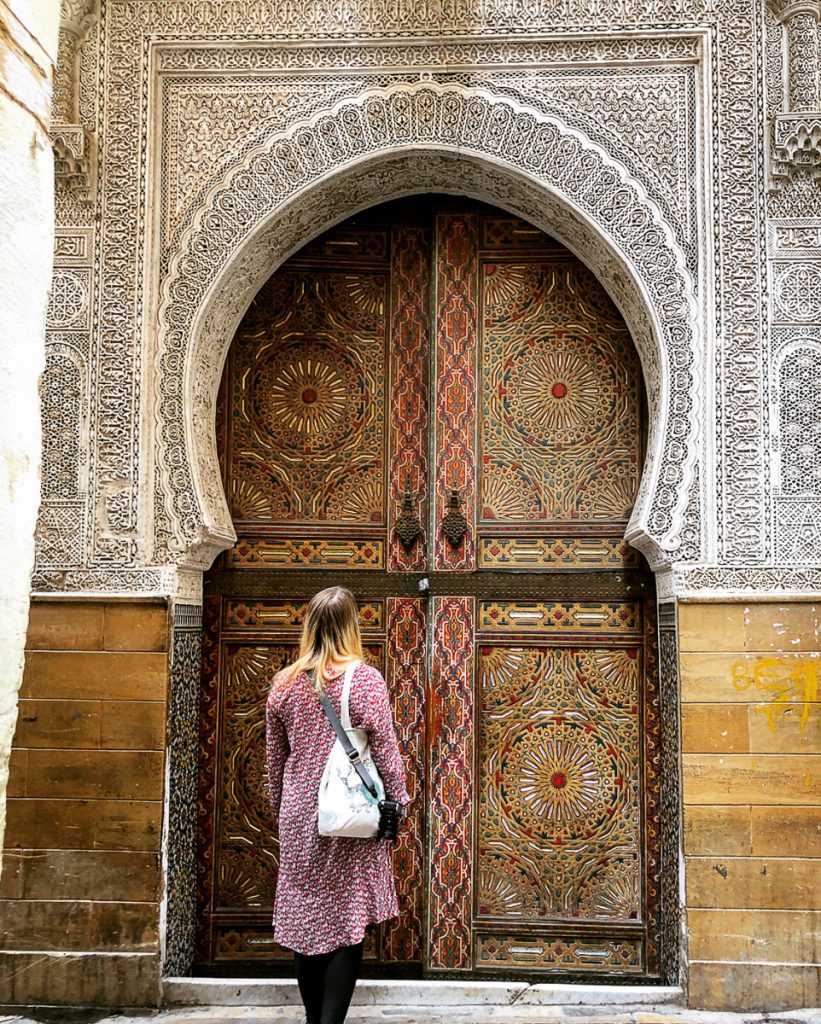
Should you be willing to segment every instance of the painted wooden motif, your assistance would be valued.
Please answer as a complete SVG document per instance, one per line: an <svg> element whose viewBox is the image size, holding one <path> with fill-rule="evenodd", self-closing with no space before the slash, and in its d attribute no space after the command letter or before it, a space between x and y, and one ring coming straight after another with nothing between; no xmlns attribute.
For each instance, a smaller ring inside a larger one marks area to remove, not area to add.
<svg viewBox="0 0 821 1024"><path fill-rule="evenodd" d="M473 770L474 632L474 602L464 597L435 598L432 615L435 656L430 691L429 721L430 725L429 760L430 782L430 895L428 909L428 965L431 969L462 970L472 967L472 950L474 790Z"/></svg>
<svg viewBox="0 0 821 1024"><path fill-rule="evenodd" d="M563 250L555 256L483 259L480 264L482 287L480 461L480 518L483 525L592 522L627 523L640 478L641 379L629 332L596 277Z"/></svg>
<svg viewBox="0 0 821 1024"><path fill-rule="evenodd" d="M391 360L393 371L391 387L390 415L394 456L389 469L390 491L389 519L392 526L389 565L390 570L423 570L427 565L428 475L429 361L430 355L430 233L418 226L398 226L394 232L391 285ZM411 543L405 543L396 530L404 511L416 531Z"/></svg>
<svg viewBox="0 0 821 1024"><path fill-rule="evenodd" d="M387 515L387 439L389 272L386 235L373 232L362 255L362 237L340 238L341 252L294 260L264 285L242 322L231 350L227 494L241 540L228 559L232 565L267 567L349 566L385 568ZM344 525L345 537L333 536Z"/></svg>
<svg viewBox="0 0 821 1024"><path fill-rule="evenodd" d="M394 854L401 916L367 936L368 964L467 975L659 976L659 729L653 589L623 538L642 468L644 419L640 366L626 327L598 281L568 251L522 220L470 203L425 197L363 214L309 244L266 283L238 330L223 380L217 437L239 541L208 575L202 699L198 961L288 963L271 941L270 905L276 881L277 848L265 802L261 735L266 687L275 670L292 656L310 595L322 587L340 582L356 591L367 655L386 675L413 802Z"/></svg>
<svg viewBox="0 0 821 1024"><path fill-rule="evenodd" d="M198 876L198 956L211 961L232 960L289 959L290 954L273 943L270 921L278 860L278 843L272 828L267 798L264 756L265 700L274 675L295 656L307 602L281 601L246 602L210 596L206 603L209 643L204 660L200 736L199 838L201 853ZM381 602L364 602L358 607L367 661L385 672L384 630L385 608Z"/></svg>
<svg viewBox="0 0 821 1024"><path fill-rule="evenodd" d="M383 953L386 959L396 962L421 962L424 939L425 891L423 881L425 874L425 839L427 824L425 793L425 759L426 741L425 700L427 629L427 610L423 598L391 598L388 603L387 650L387 668L395 710L395 720L400 746L408 772L408 791L412 802L394 850L394 862L401 916L384 928Z"/></svg>
<svg viewBox="0 0 821 1024"><path fill-rule="evenodd" d="M483 536L479 538L478 564L482 568L567 568L580 569L639 568L639 555L621 538L613 536L590 536L562 533L536 537L514 537Z"/></svg>
<svg viewBox="0 0 821 1024"><path fill-rule="evenodd" d="M643 669L640 647L532 645L482 643L478 661L478 718L477 923L504 919L509 929L560 921L608 921L627 926L641 919L641 786L640 677ZM603 961L588 953L578 965L595 970Z"/></svg>
<svg viewBox="0 0 821 1024"><path fill-rule="evenodd" d="M462 537L455 543L440 529L436 530L434 567L439 570L472 570L475 565L474 523L475 517L476 471L474 436L476 415L477 293L476 271L479 219L476 213L440 214L436 219L436 322L434 448L436 457L434 473L434 520L438 526L448 513L452 498L456 497L466 521Z"/></svg>

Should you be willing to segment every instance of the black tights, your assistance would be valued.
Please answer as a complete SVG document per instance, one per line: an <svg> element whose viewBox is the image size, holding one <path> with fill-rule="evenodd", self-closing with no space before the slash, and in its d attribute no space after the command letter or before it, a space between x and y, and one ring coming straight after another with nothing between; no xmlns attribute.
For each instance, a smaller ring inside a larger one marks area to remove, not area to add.
<svg viewBox="0 0 821 1024"><path fill-rule="evenodd" d="M296 973L301 997L305 1008L308 1024L343 1024L351 1001L362 959L363 942L356 945L339 948L328 953L315 955L306 955L295 953Z"/></svg>

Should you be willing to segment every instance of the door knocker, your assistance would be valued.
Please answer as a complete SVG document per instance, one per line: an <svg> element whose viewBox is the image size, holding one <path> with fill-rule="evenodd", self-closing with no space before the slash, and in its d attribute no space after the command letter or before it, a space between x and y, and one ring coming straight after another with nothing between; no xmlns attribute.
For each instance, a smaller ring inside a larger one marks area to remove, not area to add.
<svg viewBox="0 0 821 1024"><path fill-rule="evenodd" d="M395 530L405 550L410 550L418 537L422 537L424 533L417 510L417 504L409 490L405 490L400 513L395 525Z"/></svg>
<svg viewBox="0 0 821 1024"><path fill-rule="evenodd" d="M459 545L468 529L468 523L461 509L461 500L458 488L452 488L447 513L442 521L441 528L451 545L455 547Z"/></svg>

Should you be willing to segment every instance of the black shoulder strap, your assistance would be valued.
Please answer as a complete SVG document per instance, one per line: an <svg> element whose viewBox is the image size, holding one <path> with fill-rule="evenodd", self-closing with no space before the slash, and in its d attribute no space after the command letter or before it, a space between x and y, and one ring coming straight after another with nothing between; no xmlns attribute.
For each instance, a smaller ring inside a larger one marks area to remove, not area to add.
<svg viewBox="0 0 821 1024"><path fill-rule="evenodd" d="M342 725L333 707L327 692L323 689L321 694L320 701L322 707L340 742L347 756L355 768L368 792L376 799L378 798L378 791L369 773L362 762L361 757Z"/></svg>

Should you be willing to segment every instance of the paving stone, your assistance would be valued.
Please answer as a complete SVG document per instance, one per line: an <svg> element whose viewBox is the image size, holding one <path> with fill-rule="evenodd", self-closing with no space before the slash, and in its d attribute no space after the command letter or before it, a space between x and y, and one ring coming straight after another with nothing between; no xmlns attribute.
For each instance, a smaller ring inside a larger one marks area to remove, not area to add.
<svg viewBox="0 0 821 1024"><path fill-rule="evenodd" d="M366 1005L352 1007L346 1024L821 1024L821 1009L810 1008L774 1014L759 1014L701 1011L669 1006L554 1006L512 1005L489 1007L444 1005L437 1007L412 1007L397 1005ZM304 1017L301 1007L292 1005L266 1006L233 1005L213 1007L192 1007L166 1010L151 1014L126 1012L96 1019L96 1024L238 1024L302 1024ZM0 1016L0 1024L39 1024L31 1016ZM59 1011L52 1010L48 1018L49 1022L60 1022Z"/></svg>

